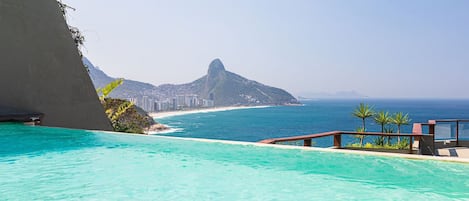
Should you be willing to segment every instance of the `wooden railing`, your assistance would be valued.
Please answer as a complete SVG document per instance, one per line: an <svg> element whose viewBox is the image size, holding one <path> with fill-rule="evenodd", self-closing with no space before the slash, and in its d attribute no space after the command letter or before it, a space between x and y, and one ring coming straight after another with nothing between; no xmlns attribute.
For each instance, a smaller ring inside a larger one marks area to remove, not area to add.
<svg viewBox="0 0 469 201"><path fill-rule="evenodd" d="M272 144L276 144L280 142L303 141L303 146L312 146L312 139L333 136L333 140L334 148L342 148L342 135L362 135L371 136L394 137L409 137L409 153L413 153L413 140L419 140L423 136L428 136L421 133L406 134L390 133L368 132L363 132L341 131L333 131L329 132L314 134L288 137L280 138L276 138L268 139L260 141L260 143Z"/></svg>
<svg viewBox="0 0 469 201"><path fill-rule="evenodd" d="M456 142L456 146L459 146L460 142L459 135L460 123L469 123L469 119L442 119L438 120L430 120L426 123L414 123L413 125L412 134L408 134L370 132L337 131L326 132L322 133L288 137L267 139L260 141L260 143L273 144L284 142L303 141L303 146L312 146L312 139L318 138L329 137L333 136L333 144L334 148L342 148L342 135L362 135L371 136L394 137L409 137L409 145L408 147L409 153L413 153L413 149L414 141L418 142L419 148L419 154L430 155L435 155L435 127L437 123L456 123L456 129L455 134ZM422 129L426 125L428 128L428 134L424 134Z"/></svg>

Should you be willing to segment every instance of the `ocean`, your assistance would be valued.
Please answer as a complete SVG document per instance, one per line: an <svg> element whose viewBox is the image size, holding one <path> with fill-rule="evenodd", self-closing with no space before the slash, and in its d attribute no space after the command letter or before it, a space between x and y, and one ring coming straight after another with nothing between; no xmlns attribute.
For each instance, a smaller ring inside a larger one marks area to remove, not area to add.
<svg viewBox="0 0 469 201"><path fill-rule="evenodd" d="M401 112L408 113L412 121L409 125L403 125L401 133L411 133L413 122L426 122L432 119L469 119L469 100L403 100L381 99L366 99L364 100L325 100L303 101L304 106L275 106L263 108L245 109L207 113L200 113L162 118L156 120L175 129L175 132L166 133L162 135L182 137L217 139L256 142L264 139L317 133L337 130L354 131L361 126L361 119L354 117L351 112L362 102L371 105L377 111ZM370 118L366 122L367 131L380 131L381 127ZM315 146L330 146L331 138L315 139ZM352 143L355 139L349 136L344 138L345 143Z"/></svg>

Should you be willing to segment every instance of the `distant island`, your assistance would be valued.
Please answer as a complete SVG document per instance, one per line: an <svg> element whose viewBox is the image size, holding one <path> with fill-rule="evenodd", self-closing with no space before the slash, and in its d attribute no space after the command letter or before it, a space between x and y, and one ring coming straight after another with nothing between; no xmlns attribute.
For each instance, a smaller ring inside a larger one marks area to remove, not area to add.
<svg viewBox="0 0 469 201"><path fill-rule="evenodd" d="M260 83L243 77L237 74L227 71L220 59L214 59L209 66L208 73L202 77L192 82L178 85L172 84L164 84L159 86L155 86L151 84L132 80L125 80L124 84L110 94L111 97L129 100L148 112L154 112L204 108L234 106L280 105L299 104L298 100L285 90L265 85ZM85 57L82 62L88 67L92 81L97 89L116 79L109 76L95 66Z"/></svg>

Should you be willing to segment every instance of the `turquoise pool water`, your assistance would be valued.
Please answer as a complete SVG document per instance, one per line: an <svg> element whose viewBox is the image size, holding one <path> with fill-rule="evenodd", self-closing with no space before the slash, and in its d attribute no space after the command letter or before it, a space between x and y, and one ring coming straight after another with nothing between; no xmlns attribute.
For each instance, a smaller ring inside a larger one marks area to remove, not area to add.
<svg viewBox="0 0 469 201"><path fill-rule="evenodd" d="M348 154L286 149L248 145L237 145L155 137L126 135L52 128L32 127L4 123L0 128L0 200L335 200L469 200L469 165L465 164Z"/></svg>

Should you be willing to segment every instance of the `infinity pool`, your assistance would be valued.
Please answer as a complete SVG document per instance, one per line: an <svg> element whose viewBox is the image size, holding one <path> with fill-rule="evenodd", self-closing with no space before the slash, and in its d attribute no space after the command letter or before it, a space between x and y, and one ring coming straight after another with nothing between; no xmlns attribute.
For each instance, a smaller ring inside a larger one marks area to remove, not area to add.
<svg viewBox="0 0 469 201"><path fill-rule="evenodd" d="M296 149L283 149L250 145L241 145L147 136L140 136L87 131L25 126L14 124L0 124L0 200L335 200L469 200L469 164L368 156L354 154L334 153Z"/></svg>

